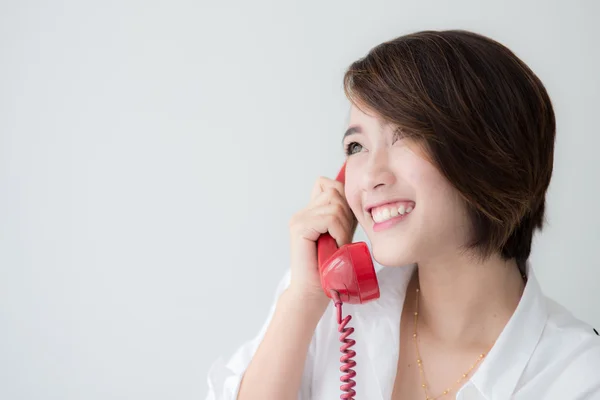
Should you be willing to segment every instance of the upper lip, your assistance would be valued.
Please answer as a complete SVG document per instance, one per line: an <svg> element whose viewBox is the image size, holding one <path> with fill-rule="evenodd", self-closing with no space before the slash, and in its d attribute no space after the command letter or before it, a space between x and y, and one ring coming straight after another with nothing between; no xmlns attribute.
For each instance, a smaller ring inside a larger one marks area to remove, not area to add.
<svg viewBox="0 0 600 400"><path fill-rule="evenodd" d="M392 203L399 202L406 202L411 201L413 200L405 199L393 199L391 200L385 200L367 205L365 208L366 212L370 213L373 208Z"/></svg>

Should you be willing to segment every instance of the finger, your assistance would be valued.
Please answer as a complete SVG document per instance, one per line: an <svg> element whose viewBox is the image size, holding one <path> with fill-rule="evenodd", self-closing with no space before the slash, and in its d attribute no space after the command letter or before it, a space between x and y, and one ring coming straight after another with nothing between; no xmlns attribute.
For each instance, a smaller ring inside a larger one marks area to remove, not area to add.
<svg viewBox="0 0 600 400"><path fill-rule="evenodd" d="M330 204L326 205L310 210L308 215L312 218L319 218L327 223L329 216L335 216L339 221L343 228L351 235L353 235L354 218L348 218L342 205L337 203L335 204Z"/></svg>
<svg viewBox="0 0 600 400"><path fill-rule="evenodd" d="M340 195L339 191L333 188L329 187L325 191L320 193L307 208L312 209L319 207L326 204L339 204L343 206L344 210L344 216L349 219L355 219L355 216L350 207L345 197Z"/></svg>
<svg viewBox="0 0 600 400"><path fill-rule="evenodd" d="M328 188L332 187L338 191L344 197L344 184L335 180L325 177L319 177L316 181L311 192L311 200L315 199L320 193L324 191Z"/></svg>
<svg viewBox="0 0 600 400"><path fill-rule="evenodd" d="M328 233L336 240L338 247L349 242L351 239L348 234L346 226L338 216L331 214L324 216L312 216L313 220L309 223L300 228L300 235L308 240L315 241L323 234Z"/></svg>
<svg viewBox="0 0 600 400"><path fill-rule="evenodd" d="M336 190L329 187L326 191L317 196L317 198L313 200L306 209L309 214L307 215L312 215L316 210L320 210L321 215L325 215L322 213L326 212L327 208L322 207L330 205L337 207L332 209L339 213L344 218L348 219L352 219L354 216L352 212L347 204L344 199L341 198Z"/></svg>
<svg viewBox="0 0 600 400"><path fill-rule="evenodd" d="M351 240L351 235L349 231L349 221L344 218L340 218L337 216L332 216L329 222L328 227L328 232L336 241L337 246L340 247L345 244L349 243Z"/></svg>

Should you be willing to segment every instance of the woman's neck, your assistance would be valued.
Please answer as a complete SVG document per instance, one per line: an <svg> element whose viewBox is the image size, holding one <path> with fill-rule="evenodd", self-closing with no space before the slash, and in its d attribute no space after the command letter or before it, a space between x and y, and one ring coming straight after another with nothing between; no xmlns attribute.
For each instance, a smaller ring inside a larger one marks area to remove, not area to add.
<svg viewBox="0 0 600 400"><path fill-rule="evenodd" d="M517 307L524 289L524 282L515 261L504 261L497 255L483 262L479 262L463 257L420 263L407 289L407 300L412 310L415 306L416 289L419 288L419 331L430 335L442 344L468 347L493 343L501 332Z"/></svg>

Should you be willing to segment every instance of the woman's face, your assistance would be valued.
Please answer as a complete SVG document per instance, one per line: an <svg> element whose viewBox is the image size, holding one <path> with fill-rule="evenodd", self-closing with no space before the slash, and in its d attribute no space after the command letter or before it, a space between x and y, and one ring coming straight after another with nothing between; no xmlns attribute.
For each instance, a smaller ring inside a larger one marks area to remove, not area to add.
<svg viewBox="0 0 600 400"><path fill-rule="evenodd" d="M388 125L371 111L366 114L352 104L349 127L351 133L343 139L344 146L351 153L347 158L345 192L348 203L370 240L374 259L380 264L386 266L398 266L416 263L424 263L430 260L455 254L468 238L469 226L464 203L458 193L427 158L426 153L411 139L394 137L394 126ZM380 204L384 206L370 209L371 206Z"/></svg>

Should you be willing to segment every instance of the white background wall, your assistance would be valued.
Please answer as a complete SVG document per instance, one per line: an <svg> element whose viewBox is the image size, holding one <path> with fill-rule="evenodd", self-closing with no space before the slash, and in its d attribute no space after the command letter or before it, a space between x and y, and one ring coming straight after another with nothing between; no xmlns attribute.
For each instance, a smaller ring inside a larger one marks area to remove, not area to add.
<svg viewBox="0 0 600 400"><path fill-rule="evenodd" d="M600 246L600 175L598 121L600 90L599 3L594 1L454 1L450 2L382 1L147 1L0 1L0 399L204 399L207 368L217 356L226 356L257 332L267 313L275 286L288 266L288 219L308 202L311 185L319 175L334 176L343 158L340 142L349 106L341 90L344 68L381 42L416 30L462 28L479 32L503 42L525 61L544 82L554 102L558 127L554 176L548 197L548 226L535 242L532 261L545 292L600 329L600 276L597 251Z"/></svg>

